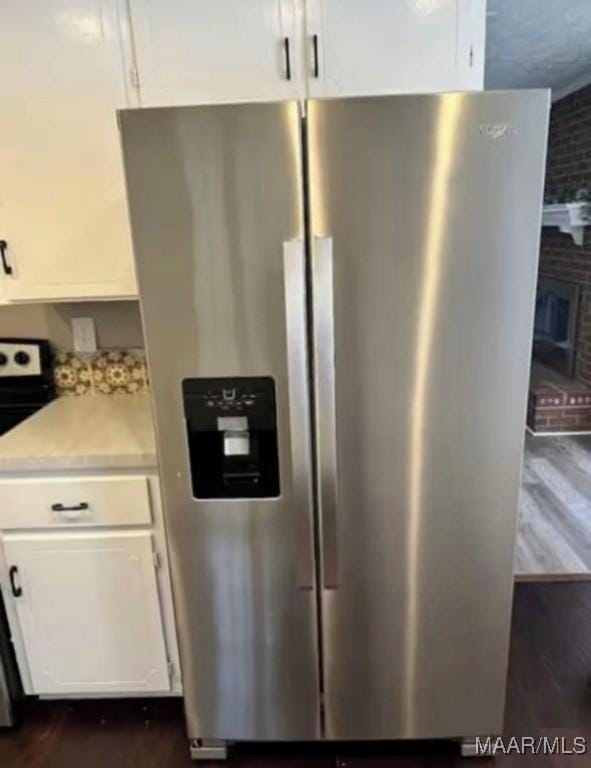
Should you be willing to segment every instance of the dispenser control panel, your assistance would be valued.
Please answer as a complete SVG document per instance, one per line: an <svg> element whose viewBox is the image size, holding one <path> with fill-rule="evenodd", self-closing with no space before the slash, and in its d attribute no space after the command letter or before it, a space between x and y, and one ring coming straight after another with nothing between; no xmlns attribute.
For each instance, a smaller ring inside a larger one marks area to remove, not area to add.
<svg viewBox="0 0 591 768"><path fill-rule="evenodd" d="M193 491L195 498L253 498L276 497L280 491L275 382L271 377L236 377L232 378L186 378L182 383L183 400L190 456Z"/></svg>
<svg viewBox="0 0 591 768"><path fill-rule="evenodd" d="M193 419L198 419L201 423L212 424L220 417L247 415L250 421L258 423L265 422L273 429L275 425L275 388L273 379L268 377L259 378L240 378L224 379L220 378L204 379L186 379L183 383L183 394L185 405L185 412L189 411Z"/></svg>

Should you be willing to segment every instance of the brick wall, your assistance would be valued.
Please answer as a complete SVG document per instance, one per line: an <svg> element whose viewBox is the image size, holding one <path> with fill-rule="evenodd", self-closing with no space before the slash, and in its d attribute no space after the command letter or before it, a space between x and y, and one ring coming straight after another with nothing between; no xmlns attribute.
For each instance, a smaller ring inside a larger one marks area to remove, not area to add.
<svg viewBox="0 0 591 768"><path fill-rule="evenodd" d="M586 187L591 190L591 85L560 100L553 106L551 114L546 182L546 194L563 197L566 193L571 199L579 188ZM584 245L576 246L569 235L559 233L557 229L543 229L540 262L540 275L571 281L582 287L577 331L575 376L591 387L591 227L586 227Z"/></svg>

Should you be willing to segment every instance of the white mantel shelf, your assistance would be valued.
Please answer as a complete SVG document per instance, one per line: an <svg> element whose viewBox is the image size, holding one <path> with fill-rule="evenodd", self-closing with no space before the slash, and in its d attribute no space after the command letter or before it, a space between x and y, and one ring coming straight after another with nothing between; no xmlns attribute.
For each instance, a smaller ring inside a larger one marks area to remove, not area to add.
<svg viewBox="0 0 591 768"><path fill-rule="evenodd" d="M591 225L591 220L588 213L591 209L591 204L584 202L574 202L572 203L564 203L543 205L542 224L543 227L558 227L561 232L570 234L573 240L577 245L582 246L584 237L584 228Z"/></svg>

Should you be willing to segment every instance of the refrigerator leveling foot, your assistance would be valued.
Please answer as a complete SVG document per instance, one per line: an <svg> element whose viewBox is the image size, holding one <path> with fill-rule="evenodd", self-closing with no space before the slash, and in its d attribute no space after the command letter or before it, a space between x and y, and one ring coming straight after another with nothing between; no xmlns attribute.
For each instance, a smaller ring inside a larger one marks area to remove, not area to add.
<svg viewBox="0 0 591 768"><path fill-rule="evenodd" d="M493 756L492 744L495 742L494 738L490 739L482 737L478 738L474 737L470 737L459 740L460 750L461 756L465 758L484 757L489 757Z"/></svg>
<svg viewBox="0 0 591 768"><path fill-rule="evenodd" d="M189 743L190 756L192 760L225 760L227 757L227 742L222 740L204 739L192 739Z"/></svg>

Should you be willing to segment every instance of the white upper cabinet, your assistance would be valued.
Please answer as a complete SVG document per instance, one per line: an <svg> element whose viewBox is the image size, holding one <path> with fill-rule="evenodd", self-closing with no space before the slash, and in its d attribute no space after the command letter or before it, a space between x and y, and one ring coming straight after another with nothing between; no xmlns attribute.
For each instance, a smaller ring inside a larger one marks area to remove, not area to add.
<svg viewBox="0 0 591 768"><path fill-rule="evenodd" d="M377 94L438 92L456 90L483 90L486 0L306 0L306 64L310 97L333 97Z"/></svg>
<svg viewBox="0 0 591 768"><path fill-rule="evenodd" d="M137 295L127 214L116 110L123 107L292 99L311 97L481 89L483 84L486 0L22 0L0 3L0 240L7 244L0 262L0 302L123 298Z"/></svg>
<svg viewBox="0 0 591 768"><path fill-rule="evenodd" d="M297 99L306 95L302 74L301 11L299 0L165 0L130 0L135 48L138 66L142 106L158 106L239 101Z"/></svg>
<svg viewBox="0 0 591 768"><path fill-rule="evenodd" d="M142 106L152 106L360 95L461 90L479 90L483 88L486 0L167 0L129 0Z"/></svg>
<svg viewBox="0 0 591 768"><path fill-rule="evenodd" d="M0 174L0 239L7 242L6 257L9 269L0 268L1 292L6 300L53 300L134 296L136 288L127 215L116 109L131 104L131 63L126 59L124 43L128 22L124 14L125 0L23 0L0 3Z"/></svg>
<svg viewBox="0 0 591 768"><path fill-rule="evenodd" d="M3 538L4 550L34 693L52 695L127 693L162 693L170 690L169 670L157 584L151 534L147 532L119 532L115 533L8 534Z"/></svg>

